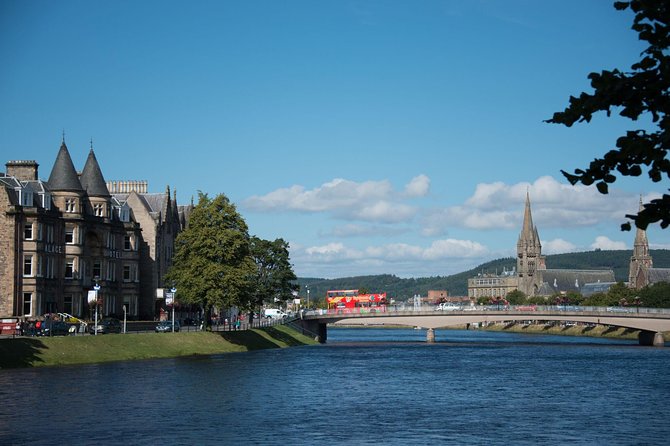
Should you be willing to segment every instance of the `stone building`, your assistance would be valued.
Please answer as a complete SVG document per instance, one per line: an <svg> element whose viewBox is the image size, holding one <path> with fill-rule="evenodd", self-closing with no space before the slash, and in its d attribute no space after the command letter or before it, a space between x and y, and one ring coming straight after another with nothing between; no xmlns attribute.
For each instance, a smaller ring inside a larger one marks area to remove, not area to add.
<svg viewBox="0 0 670 446"><path fill-rule="evenodd" d="M155 316L155 289L150 293L145 277L163 274L172 257L154 256L163 266L155 273L146 271L147 263L143 256L145 247L154 242L145 240L145 235L152 235L151 225L143 226L144 221L141 212L133 210L128 202L110 193L92 147L80 174L76 170L63 139L47 183L39 179L38 164L34 161L10 161L6 163L6 173L0 175L0 316L36 317L46 313L63 312L82 317L90 317L88 295L95 304L94 285L98 285L97 299L100 314L121 316L125 307L130 318L151 319ZM173 217L172 210L177 208L174 198L168 204L170 219L177 219L161 234L160 243L171 250L177 233L184 218L177 213Z"/></svg>
<svg viewBox="0 0 670 446"><path fill-rule="evenodd" d="M529 296L550 296L558 294L564 294L571 291L581 292L583 285L597 283L609 283L615 281L613 270L547 269L537 228L533 223L530 200L527 193L522 228L517 244L517 263L516 270L511 272L506 271L501 274L481 274L477 277L468 280L468 295L472 300L480 297L503 298L510 292L517 289Z"/></svg>
<svg viewBox="0 0 670 446"><path fill-rule="evenodd" d="M635 289L640 289L646 286L661 282L670 282L670 268L653 268L653 260L650 254L648 241L645 230L637 228L634 242L633 253L630 260L628 287ZM642 208L642 201L640 198L640 211Z"/></svg>
<svg viewBox="0 0 670 446"><path fill-rule="evenodd" d="M164 276L171 265L174 252L174 245L177 234L186 226L193 204L182 206L177 206L176 193L171 197L169 185L164 193L147 193L147 181L112 181L107 183L107 187L117 201L130 209L133 220L139 223L142 230L141 242L138 248L140 254L141 288L142 302L148 306L142 310L158 314L164 305L164 295L162 291L173 286L163 281Z"/></svg>

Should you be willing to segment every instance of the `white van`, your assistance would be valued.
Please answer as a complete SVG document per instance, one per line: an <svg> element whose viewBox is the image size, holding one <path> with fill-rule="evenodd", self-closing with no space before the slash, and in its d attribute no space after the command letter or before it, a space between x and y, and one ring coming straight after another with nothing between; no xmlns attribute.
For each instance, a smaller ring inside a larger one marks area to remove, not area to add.
<svg viewBox="0 0 670 446"><path fill-rule="evenodd" d="M283 310L277 309L265 309L264 312L264 317L268 319L282 319L287 317L287 314L282 311Z"/></svg>

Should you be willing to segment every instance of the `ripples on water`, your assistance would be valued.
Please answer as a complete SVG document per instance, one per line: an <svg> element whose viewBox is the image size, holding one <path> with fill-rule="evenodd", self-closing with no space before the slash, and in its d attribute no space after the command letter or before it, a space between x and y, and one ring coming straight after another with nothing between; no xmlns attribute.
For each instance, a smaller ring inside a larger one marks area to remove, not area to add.
<svg viewBox="0 0 670 446"><path fill-rule="evenodd" d="M438 330L436 345L424 344L425 330L334 329L329 331L329 345L191 358L119 363L86 366L0 371L0 444L288 444L482 444L551 444L668 445L670 427L665 416L670 388L670 349L640 347L629 341Z"/></svg>

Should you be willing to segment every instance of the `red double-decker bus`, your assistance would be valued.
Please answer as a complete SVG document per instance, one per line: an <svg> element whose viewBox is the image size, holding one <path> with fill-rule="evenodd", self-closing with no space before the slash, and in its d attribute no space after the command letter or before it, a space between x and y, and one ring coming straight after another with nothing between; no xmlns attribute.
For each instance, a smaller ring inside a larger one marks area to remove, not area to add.
<svg viewBox="0 0 670 446"><path fill-rule="evenodd" d="M326 300L328 305L328 309L343 309L364 308L386 306L386 293L359 294L359 290L355 289L349 290L331 290L327 291Z"/></svg>

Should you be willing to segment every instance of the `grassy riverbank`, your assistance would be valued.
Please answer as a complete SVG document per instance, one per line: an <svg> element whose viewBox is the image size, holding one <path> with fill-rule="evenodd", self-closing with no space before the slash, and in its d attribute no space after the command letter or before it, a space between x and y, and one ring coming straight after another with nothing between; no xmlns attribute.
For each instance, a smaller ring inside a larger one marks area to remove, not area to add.
<svg viewBox="0 0 670 446"><path fill-rule="evenodd" d="M228 332L213 332L171 333L159 334L151 333L116 335L55 337L51 338L37 338L29 337L0 339L0 368L35 367L82 364L115 361L163 358L183 356L221 354L271 348L280 348L317 343L313 340L286 326L278 325L259 329Z"/></svg>

